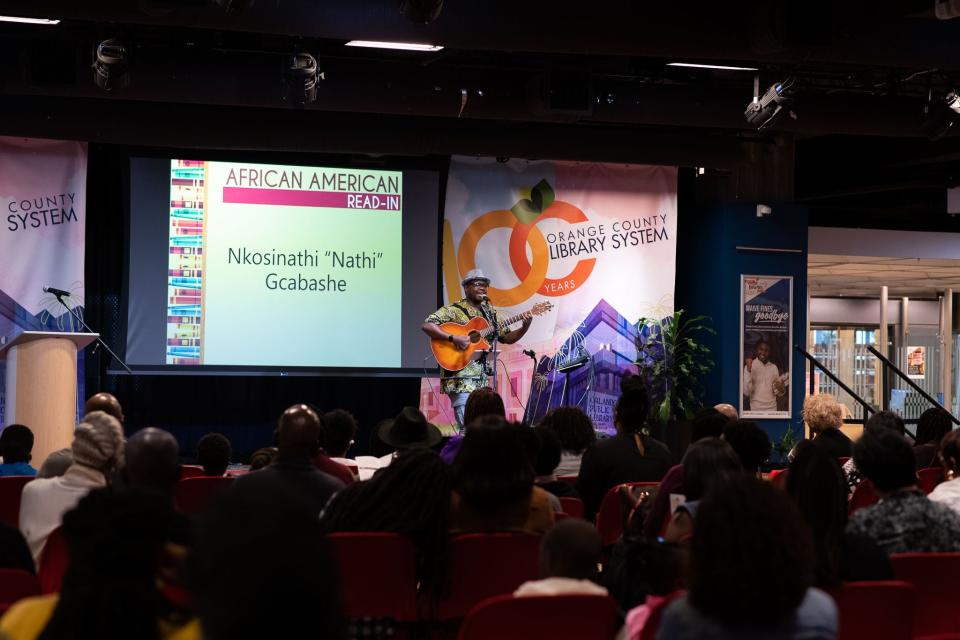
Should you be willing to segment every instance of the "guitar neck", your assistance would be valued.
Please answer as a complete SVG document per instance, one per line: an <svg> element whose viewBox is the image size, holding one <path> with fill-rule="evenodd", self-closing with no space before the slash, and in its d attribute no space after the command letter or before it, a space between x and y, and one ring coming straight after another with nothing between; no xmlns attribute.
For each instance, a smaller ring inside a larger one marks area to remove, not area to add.
<svg viewBox="0 0 960 640"><path fill-rule="evenodd" d="M528 310L528 311L512 316L508 318L499 324L500 327L507 327L523 319L532 313ZM485 338L487 336L493 333L493 327L491 326L481 332L481 336Z"/></svg>

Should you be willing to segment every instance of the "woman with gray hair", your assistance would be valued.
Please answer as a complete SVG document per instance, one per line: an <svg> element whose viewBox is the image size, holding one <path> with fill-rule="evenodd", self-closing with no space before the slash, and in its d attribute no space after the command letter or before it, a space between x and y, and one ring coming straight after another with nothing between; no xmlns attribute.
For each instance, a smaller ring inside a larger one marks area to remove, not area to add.
<svg viewBox="0 0 960 640"><path fill-rule="evenodd" d="M118 420L102 411L95 411L86 415L77 426L71 448L73 462L62 476L49 478L38 478L25 485L22 494L19 518L19 527L26 539L35 562L39 562L40 555L50 534L61 525L63 514L76 506L80 499L93 489L106 486L111 473L122 460L125 443L122 428Z"/></svg>

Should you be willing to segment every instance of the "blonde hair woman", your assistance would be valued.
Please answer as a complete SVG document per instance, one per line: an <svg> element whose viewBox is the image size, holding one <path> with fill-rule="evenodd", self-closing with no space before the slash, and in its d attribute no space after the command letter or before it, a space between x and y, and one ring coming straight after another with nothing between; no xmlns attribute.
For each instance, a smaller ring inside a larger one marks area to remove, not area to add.
<svg viewBox="0 0 960 640"><path fill-rule="evenodd" d="M831 395L827 394L810 395L805 399L802 414L803 419L808 426L814 443L819 446L830 455L837 458L852 456L852 441L838 429L843 424L844 406Z"/></svg>

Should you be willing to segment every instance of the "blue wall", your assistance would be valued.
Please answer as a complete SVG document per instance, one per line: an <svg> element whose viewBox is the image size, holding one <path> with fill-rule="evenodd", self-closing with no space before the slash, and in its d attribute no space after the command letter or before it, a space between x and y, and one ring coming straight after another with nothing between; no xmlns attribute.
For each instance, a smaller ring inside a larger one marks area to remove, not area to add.
<svg viewBox="0 0 960 640"><path fill-rule="evenodd" d="M735 202L681 208L679 215L676 294L676 307L692 315L705 315L711 317L718 336L705 336L704 342L712 349L716 366L713 372L704 382L704 402L707 406L724 401L739 407L739 377L742 370L739 335L740 317L740 274L793 276L793 343L803 345L806 326L807 266L807 238L808 216L806 208L793 205L772 205L774 213L763 218L756 217L756 203ZM788 426L792 426L797 437L802 437L802 420L800 414L803 403L806 365L801 355L793 352L791 380L792 416L790 420L766 420L758 421L768 432L772 440L782 438ZM737 246L800 249L803 253L766 253L738 251Z"/></svg>

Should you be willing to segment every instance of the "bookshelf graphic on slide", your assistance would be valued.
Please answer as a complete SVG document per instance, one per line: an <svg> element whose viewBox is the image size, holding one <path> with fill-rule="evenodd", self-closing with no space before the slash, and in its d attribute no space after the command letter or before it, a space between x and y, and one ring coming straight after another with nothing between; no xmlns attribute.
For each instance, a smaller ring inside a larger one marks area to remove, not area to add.
<svg viewBox="0 0 960 640"><path fill-rule="evenodd" d="M178 365L197 365L201 363L202 311L201 297L202 275L205 169L204 161L173 159L171 163L170 178L167 320L166 363Z"/></svg>

